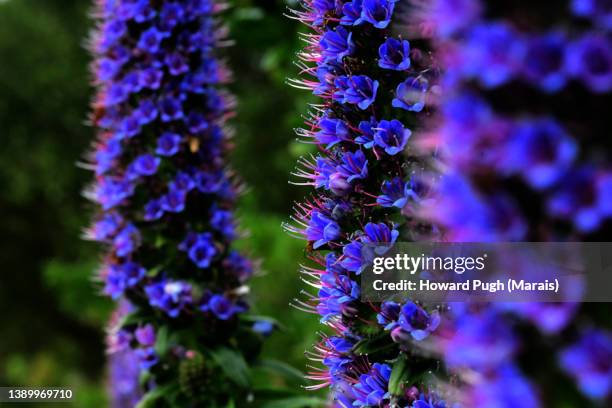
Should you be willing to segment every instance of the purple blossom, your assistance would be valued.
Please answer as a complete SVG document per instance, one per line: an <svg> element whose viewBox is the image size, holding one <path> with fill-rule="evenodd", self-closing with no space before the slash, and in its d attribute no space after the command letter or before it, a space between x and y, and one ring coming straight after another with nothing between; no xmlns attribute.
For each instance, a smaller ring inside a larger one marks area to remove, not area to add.
<svg viewBox="0 0 612 408"><path fill-rule="evenodd" d="M590 398L603 400L612 394L612 334L606 331L590 330L582 335L578 342L562 351L559 358L561 366L566 374L576 379L582 392Z"/></svg>
<svg viewBox="0 0 612 408"><path fill-rule="evenodd" d="M200 268L208 268L217 252L217 251L214 245L212 234L208 233L201 233L203 234L198 234L195 240L188 250L188 257Z"/></svg>
<svg viewBox="0 0 612 408"><path fill-rule="evenodd" d="M374 363L369 373L361 375L359 378L359 382L354 386L353 390L356 400L353 405L358 407L381 406L382 402L390 396L388 392L388 384L391 373L391 367L385 364Z"/></svg>
<svg viewBox="0 0 612 408"><path fill-rule="evenodd" d="M425 105L425 99L429 86L428 81L422 77L408 77L406 80L398 85L395 92L395 97L392 101L392 106L396 108L400 108L408 111L421 112Z"/></svg>
<svg viewBox="0 0 612 408"><path fill-rule="evenodd" d="M404 208L410 198L414 199L418 199L417 195L411 188L410 183L404 182L401 178L397 177L388 181L384 181L381 190L382 194L377 197L377 203L383 207L391 207Z"/></svg>
<svg viewBox="0 0 612 408"><path fill-rule="evenodd" d="M322 117L318 124L320 130L315 135L316 140L321 144L325 144L327 149L342 141L349 140L349 130L346 124L343 120L330 118L326 117Z"/></svg>
<svg viewBox="0 0 612 408"><path fill-rule="evenodd" d="M322 50L322 54L326 61L330 61L334 60L341 63L343 58L352 54L354 50L354 45L352 39L352 33L348 31L340 25L335 31L327 31L321 39L320 44Z"/></svg>
<svg viewBox="0 0 612 408"><path fill-rule="evenodd" d="M173 133L165 132L158 138L157 142L157 146L156 153L163 156L172 156L176 154L179 150L182 139L180 135Z"/></svg>
<svg viewBox="0 0 612 408"><path fill-rule="evenodd" d="M405 129L401 122L395 119L391 121L381 120L377 126L378 126L374 135L374 141L377 146L383 149L388 154L392 156L402 152L406 145L411 134L410 129Z"/></svg>
<svg viewBox="0 0 612 408"><path fill-rule="evenodd" d="M392 336L395 341L405 341L410 337L417 341L421 341L430 335L440 325L440 316L438 310L428 313L421 307L412 302L406 302L401 308L397 324L392 331Z"/></svg>
<svg viewBox="0 0 612 408"><path fill-rule="evenodd" d="M565 69L565 56L567 40L563 34L558 32L554 32L546 35L537 37L528 41L525 53L524 72L527 79L547 92L553 92L557 91L563 87L567 80Z"/></svg>
<svg viewBox="0 0 612 408"><path fill-rule="evenodd" d="M382 68L392 70L403 71L409 69L411 65L410 56L410 43L406 40L401 40L390 37L379 47L379 56L378 65Z"/></svg>
<svg viewBox="0 0 612 408"><path fill-rule="evenodd" d="M518 124L509 143L506 161L508 168L516 172L522 173L528 183L538 190L549 187L563 176L572 163L577 153L577 148L574 142L561 126L552 119L542 119L534 121L528 121Z"/></svg>
<svg viewBox="0 0 612 408"><path fill-rule="evenodd" d="M361 20L370 23L375 27L379 29L384 29L389 25L397 0L363 0Z"/></svg>
<svg viewBox="0 0 612 408"><path fill-rule="evenodd" d="M363 75L358 75L356 76L344 76L338 77L335 81L335 85L337 89L333 96L335 100L337 100L342 103L356 104L360 109L365 110L375 101L379 83L375 79L374 81L367 76Z"/></svg>
<svg viewBox="0 0 612 408"><path fill-rule="evenodd" d="M340 235L341 231L339 225L334 221L329 218L318 211L314 211L311 215L310 223L306 231L306 236L309 241L314 241L313 248L317 249L331 241L336 240Z"/></svg>
<svg viewBox="0 0 612 408"><path fill-rule="evenodd" d="M164 34L158 31L156 27L150 27L142 33L138 42L138 48L146 52L153 54L157 53L160 49L160 45L165 36Z"/></svg>
<svg viewBox="0 0 612 408"><path fill-rule="evenodd" d="M596 34L587 34L577 41L573 43L567 51L566 58L567 69L573 76L584 82L587 87L593 92L602 93L609 92L612 88L612 48L611 43L607 37Z"/></svg>

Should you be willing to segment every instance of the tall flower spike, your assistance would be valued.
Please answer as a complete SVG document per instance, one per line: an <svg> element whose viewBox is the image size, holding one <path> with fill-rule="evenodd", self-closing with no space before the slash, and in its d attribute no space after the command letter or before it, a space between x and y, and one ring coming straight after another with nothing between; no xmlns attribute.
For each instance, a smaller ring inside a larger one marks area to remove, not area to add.
<svg viewBox="0 0 612 408"><path fill-rule="evenodd" d="M92 66L97 90L91 121L98 130L98 138L90 158L96 179L87 195L101 207L88 233L88 237L104 244L107 248L100 274L106 294L122 302L129 300L132 308L117 330L127 356L137 364L142 392L163 388L164 392L145 395L161 406L228 405L243 406L248 393L248 384L226 374L225 360L251 358L243 350L257 350L263 337L237 317L247 310L245 285L252 272L251 262L233 249L232 244L238 233L232 212L239 188L225 161L229 148L225 122L232 114L233 98L222 88L230 75L216 55L224 40L225 31L214 16L225 6L212 0L157 1L141 0L99 0L95 14L98 26L90 44L95 60ZM113 367L118 367L116 354L112 354Z"/></svg>
<svg viewBox="0 0 612 408"><path fill-rule="evenodd" d="M439 228L437 239L456 242L489 241L606 241L610 238L612 159L607 135L611 123L603 107L612 104L612 42L608 30L610 7L601 2L581 0L562 2L553 11L546 0L523 3L486 0L436 0L424 7L416 26L431 27L438 60L444 61L440 104L429 146L436 146L445 170L421 213ZM609 315L610 304L493 303L488 305L453 305L438 331L430 335L452 378L453 386L463 391L463 402L468 406L514 406L541 407L568 404L577 406L606 405L612 395L612 381L610 320L596 318Z"/></svg>
<svg viewBox="0 0 612 408"><path fill-rule="evenodd" d="M298 183L313 186L313 196L309 201L296 205L292 223L284 226L290 233L308 241L309 256L317 266L303 266L304 281L319 291L295 302L297 308L319 314L322 323L331 327L335 335L323 339L309 355L313 360L322 361L324 368L315 368L307 377L315 383L308 388L330 387L335 407L412 406L422 407L430 401L443 402L429 392L421 374L437 368L435 362L413 355L404 345L406 339L420 341L435 331L440 322L439 312L411 303L392 313L389 307L364 303L360 299L359 275L363 268L361 250L367 244L389 244L399 240L411 240L410 233L424 227L408 220L422 192L415 175L425 163L412 146L412 131L430 110L427 104L430 81L435 80L435 71L428 55L428 42L418 37L405 38L399 34L403 25L399 16L415 10L408 0L377 0L329 1L309 0L304 2L305 11L295 11L296 18L310 27L311 32L304 37L307 44L300 56L303 79L291 81L296 87L309 90L321 99L313 108L304 128L296 132L305 142L316 144L318 156L300 160L300 168L293 174L301 179ZM420 390L401 387L389 388L390 373L406 364L412 365L410 372ZM387 330L377 322L385 315Z"/></svg>

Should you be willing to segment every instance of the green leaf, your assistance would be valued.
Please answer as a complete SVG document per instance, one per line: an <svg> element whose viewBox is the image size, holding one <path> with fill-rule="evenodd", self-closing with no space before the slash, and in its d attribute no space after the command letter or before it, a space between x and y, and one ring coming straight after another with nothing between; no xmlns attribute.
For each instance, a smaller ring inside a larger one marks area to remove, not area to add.
<svg viewBox="0 0 612 408"><path fill-rule="evenodd" d="M389 382L389 391L394 395L401 395L403 391L403 387L409 376L409 367L407 363L407 359L405 355L401 354L398 358L393 367Z"/></svg>
<svg viewBox="0 0 612 408"><path fill-rule="evenodd" d="M176 384L168 384L163 386L158 387L146 393L137 404L134 408L154 408L159 400L163 397L172 393L177 388Z"/></svg>
<svg viewBox="0 0 612 408"><path fill-rule="evenodd" d="M289 380L301 383L304 381L304 373L292 366L284 362L273 359L264 359L259 362L258 366L266 370L276 373Z"/></svg>
<svg viewBox="0 0 612 408"><path fill-rule="evenodd" d="M237 385L243 388L248 388L250 383L250 375L249 368L243 357L239 352L226 348L221 348L211 352L212 357L216 363L223 371L227 377Z"/></svg>
<svg viewBox="0 0 612 408"><path fill-rule="evenodd" d="M322 407L326 405L327 401L323 399L314 397L293 397L267 403L261 406L261 408L309 408Z"/></svg>
<svg viewBox="0 0 612 408"><path fill-rule="evenodd" d="M168 349L169 343L169 334L167 326L161 326L158 330L156 336L156 341L154 346L156 354L159 356L163 356Z"/></svg>

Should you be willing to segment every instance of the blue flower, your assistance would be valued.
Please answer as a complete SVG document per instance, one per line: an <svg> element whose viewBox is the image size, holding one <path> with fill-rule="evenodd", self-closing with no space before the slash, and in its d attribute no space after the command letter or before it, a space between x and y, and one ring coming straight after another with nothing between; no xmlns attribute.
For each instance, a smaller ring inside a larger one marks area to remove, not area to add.
<svg viewBox="0 0 612 408"><path fill-rule="evenodd" d="M153 54L157 53L160 49L160 45L165 35L159 31L158 31L156 27L150 27L142 33L138 42L138 48L146 52Z"/></svg>
<svg viewBox="0 0 612 408"><path fill-rule="evenodd" d="M466 45L464 59L464 69L469 75L479 78L481 83L486 87L491 88L499 86L507 82L514 77L522 65L524 56L524 43L510 27L503 23L479 24L471 30Z"/></svg>
<svg viewBox="0 0 612 408"><path fill-rule="evenodd" d="M157 146L156 153L163 156L172 156L176 154L179 150L180 145L182 138L180 135L173 133L165 132L158 138L157 142Z"/></svg>
<svg viewBox="0 0 612 408"><path fill-rule="evenodd" d="M363 0L353 0L346 3L342 6L342 13L343 15L340 20L340 24L345 25L359 25L362 21L361 17L362 13L362 8Z"/></svg>
<svg viewBox="0 0 612 408"><path fill-rule="evenodd" d="M379 56L378 65L382 68L392 70L403 71L409 69L411 65L410 54L410 43L406 40L401 40L393 38L388 38L379 48Z"/></svg>
<svg viewBox="0 0 612 408"><path fill-rule="evenodd" d="M355 142L362 145L366 148L369 149L373 147L375 143L374 140L374 136L378 123L373 116L369 121L361 121L358 126L361 134L355 138Z"/></svg>
<svg viewBox="0 0 612 408"><path fill-rule="evenodd" d="M399 176L384 182L381 188L382 194L377 197L377 203L383 207L396 207L402 209L406 204L409 198L416 199L418 198L415 192L411 188L409 183L403 181Z"/></svg>
<svg viewBox="0 0 612 408"><path fill-rule="evenodd" d="M164 211L161 204L160 200L156 199L151 200L145 205L143 217L145 221L152 221L160 219L163 215Z"/></svg>
<svg viewBox="0 0 612 408"><path fill-rule="evenodd" d="M571 7L575 15L592 19L596 23L603 28L608 30L612 29L612 6L607 0L572 0Z"/></svg>
<svg viewBox="0 0 612 408"><path fill-rule="evenodd" d="M413 339L417 341L421 341L427 337L439 326L440 322L439 312L435 309L431 314L427 313L424 309L413 302L409 301L404 304L401 308L397 325L392 332L392 336L395 341L407 341L408 335Z"/></svg>
<svg viewBox="0 0 612 408"><path fill-rule="evenodd" d="M349 140L349 130L345 122L340 119L334 119L324 116L317 122L320 129L315 135L316 140L320 143L326 145L326 148L330 148L341 141Z"/></svg>
<svg viewBox="0 0 612 408"><path fill-rule="evenodd" d="M113 245L116 255L120 257L124 257L130 254L136 250L140 244L141 238L140 232L138 230L133 224L129 224L121 230L115 237L113 240Z"/></svg>
<svg viewBox="0 0 612 408"><path fill-rule="evenodd" d="M577 154L577 147L574 141L554 119L541 119L532 121L526 121L519 123L510 140L506 157L506 165L513 171L523 174L527 182L536 189L548 188L565 174Z"/></svg>
<svg viewBox="0 0 612 408"><path fill-rule="evenodd" d="M593 92L602 93L609 92L612 88L612 47L611 42L607 37L597 34L587 34L570 46L566 55L566 60L567 68L574 77L584 82Z"/></svg>
<svg viewBox="0 0 612 408"><path fill-rule="evenodd" d="M548 92L553 92L557 91L563 87L567 80L565 69L565 56L567 40L564 35L558 32L554 32L542 36L536 37L527 42L524 63L524 72L527 79L537 86Z"/></svg>
<svg viewBox="0 0 612 408"><path fill-rule="evenodd" d="M577 343L574 344L562 351L559 358L561 367L570 376L576 379L582 392L590 398L602 400L612 394L612 333L601 330L590 330L583 334Z"/></svg>
<svg viewBox="0 0 612 408"><path fill-rule="evenodd" d="M334 99L342 103L356 104L360 109L365 110L375 101L377 92L379 85L378 81L370 79L368 76L362 75L355 76L340 76L335 81L335 85L337 89L333 96Z"/></svg>
<svg viewBox="0 0 612 408"><path fill-rule="evenodd" d="M166 312L171 317L176 318L185 307L192 304L191 285L185 282L179 281L170 281L165 279L149 285L145 287L145 291L149 299L151 306L158 308Z"/></svg>
<svg viewBox="0 0 612 408"><path fill-rule="evenodd" d="M391 121L383 120L379 122L374 138L375 144L383 149L388 154L393 156L403 151L412 132L408 129L405 129L401 122L395 119Z"/></svg>
<svg viewBox="0 0 612 408"><path fill-rule="evenodd" d="M208 233L201 233L203 234L198 234L195 241L188 250L189 258L200 268L208 268L217 252L213 239L212 234Z"/></svg>
<svg viewBox="0 0 612 408"><path fill-rule="evenodd" d="M152 155L147 153L139 156L134 160L130 167L137 176L150 176L156 173L158 168L161 161L160 159Z"/></svg>
<svg viewBox="0 0 612 408"><path fill-rule="evenodd" d="M384 29L389 25L394 9L395 4L397 0L363 0L361 19L372 24L375 28Z"/></svg>
<svg viewBox="0 0 612 408"><path fill-rule="evenodd" d="M341 230L338 224L334 221L318 211L314 211L311 215L310 222L306 230L306 236L309 241L314 241L313 248L317 249L331 241L333 241L340 237Z"/></svg>
<svg viewBox="0 0 612 408"><path fill-rule="evenodd" d="M354 395L356 399L353 405L359 407L373 407L382 406L383 401L391 396L388 391L388 385L391 373L391 367L386 364L374 363L369 373L363 374L359 377L359 381L353 388Z"/></svg>
<svg viewBox="0 0 612 408"><path fill-rule="evenodd" d="M183 211L185 207L186 198L186 194L183 190L171 189L167 194L161 197L160 201L162 209L167 212L175 213L179 213Z"/></svg>
<svg viewBox="0 0 612 408"><path fill-rule="evenodd" d="M182 104L180 99L175 98L171 97L167 97L161 100L159 108L161 112L161 117L163 122L169 122L175 120L182 119L184 115L183 116Z"/></svg>
<svg viewBox="0 0 612 408"><path fill-rule="evenodd" d="M343 58L352 54L354 50L354 45L352 39L352 33L348 31L340 25L335 31L327 31L322 37L320 41L320 45L322 52L322 54L326 61L332 61L334 60L341 63Z"/></svg>
<svg viewBox="0 0 612 408"><path fill-rule="evenodd" d="M236 238L235 224L232 213L231 211L214 208L211 213L210 223L213 228L214 229L224 235L229 240Z"/></svg>
<svg viewBox="0 0 612 408"><path fill-rule="evenodd" d="M154 347L148 347L144 348L140 348L135 350L135 354L139 361L139 366L141 370L147 370L157 364L159 360L156 354Z"/></svg>
<svg viewBox="0 0 612 408"><path fill-rule="evenodd" d="M243 309L233 304L232 302L222 295L213 295L210 299L208 303L210 311L221 320L227 320L237 313L244 310Z"/></svg>
<svg viewBox="0 0 612 408"><path fill-rule="evenodd" d="M400 108L408 111L421 112L425 105L425 99L429 86L428 81L422 77L408 77L406 80L398 85L395 92L395 97L392 101L392 106L396 108Z"/></svg>
<svg viewBox="0 0 612 408"><path fill-rule="evenodd" d="M349 152L344 153L342 157L342 164L336 167L337 172L346 182L350 183L358 179L364 179L368 176L368 171L367 167L368 163L364 153L360 150L353 153Z"/></svg>

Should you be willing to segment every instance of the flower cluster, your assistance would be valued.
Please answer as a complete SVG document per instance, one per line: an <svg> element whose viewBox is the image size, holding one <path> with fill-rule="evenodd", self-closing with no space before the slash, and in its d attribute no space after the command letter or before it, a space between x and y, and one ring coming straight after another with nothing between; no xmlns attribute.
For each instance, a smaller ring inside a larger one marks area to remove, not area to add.
<svg viewBox="0 0 612 408"><path fill-rule="evenodd" d="M404 407L440 406L433 395L406 390L402 381L391 390L389 383L391 372L409 359L409 364L421 360L410 375L417 376L426 370L435 369L435 363L412 355L406 346L410 341L421 341L436 329L441 319L437 311L430 312L415 303L383 305L383 310L378 306L361 302L358 278L365 265L361 250L370 245L389 245L417 230L417 221L409 221L415 204L419 201L421 186L413 176L425 164L411 145L412 132L426 112L431 83L435 75L427 51L428 43L421 38L407 38L393 30L400 15L413 7L408 1L396 0L311 0L304 2L305 10L294 12L296 18L310 27L311 32L303 36L307 44L298 63L304 78L291 82L297 87L311 91L321 101L313 105L304 127L296 132L301 139L316 146L319 154L300 160L296 184L312 186L315 192L307 201L296 204L293 222L284 226L290 233L308 241L308 252L314 266L304 266L302 271L306 281L319 291L305 300L296 300L296 307L318 315L336 334L322 339L311 355L314 360L323 362L324 367L311 372L308 378L316 382L311 388L330 387L337 407L387 406L392 400Z"/></svg>
<svg viewBox="0 0 612 408"><path fill-rule="evenodd" d="M214 17L224 6L211 0L160 1L141 0L99 0L96 12L98 27L90 45L95 57L93 69L97 91L91 120L100 133L90 160L97 180L87 194L101 209L88 233L88 237L105 244L108 249L100 273L105 293L115 299L128 299L134 307L117 335L125 346L131 348L140 368L150 378L144 385L147 390L176 380L182 359L187 355L204 354L222 345L227 346L239 328L238 314L246 310L244 285L252 273L252 263L233 249L231 243L239 235L232 211L240 187L224 162L230 147L224 122L232 114L233 98L221 88L229 78L228 72L216 55L217 48L224 43L225 30ZM213 402L219 389L212 380L223 382L223 376L208 372L210 388L197 391ZM186 395L166 393L161 397L182 407L190 404L180 402Z"/></svg>
<svg viewBox="0 0 612 408"><path fill-rule="evenodd" d="M606 2L583 0L563 2L553 9L547 1L536 1L525 4L479 0L434 0L415 15L414 27L426 28L437 48L437 57L443 66L441 98L431 139L425 146L436 146L443 169L430 200L419 213L440 229L435 239L460 242L505 241L598 241L610 234L612 179L611 159L605 132L610 127L603 108L612 101L612 38L609 25L610 7ZM586 305L522 303L518 304L452 305L439 330L431 337L452 375L466 379L465 398L468 406L554 406L569 402L574 405L588 405L587 399L605 401L612 393L610 363L594 363L609 360L611 343L608 329L594 329L600 324ZM574 379L576 388L551 392L551 385L541 378ZM542 361L541 355L556 356Z"/></svg>

